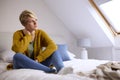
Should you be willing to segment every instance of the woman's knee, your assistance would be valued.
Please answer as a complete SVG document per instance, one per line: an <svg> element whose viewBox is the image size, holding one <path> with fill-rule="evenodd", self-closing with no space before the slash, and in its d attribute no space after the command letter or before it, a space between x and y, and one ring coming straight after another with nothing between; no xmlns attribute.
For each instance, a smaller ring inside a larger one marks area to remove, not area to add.
<svg viewBox="0 0 120 80"><path fill-rule="evenodd" d="M13 56L13 60L18 60L22 58L23 54L21 53L17 53Z"/></svg>
<svg viewBox="0 0 120 80"><path fill-rule="evenodd" d="M60 54L58 50L57 50L55 51L54 51L53 55L56 56L60 56Z"/></svg>

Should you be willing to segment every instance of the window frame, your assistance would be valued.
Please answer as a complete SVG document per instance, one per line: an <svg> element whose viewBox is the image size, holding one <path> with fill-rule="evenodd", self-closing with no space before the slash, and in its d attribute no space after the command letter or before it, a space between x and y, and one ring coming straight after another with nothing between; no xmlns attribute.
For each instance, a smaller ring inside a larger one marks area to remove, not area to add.
<svg viewBox="0 0 120 80"><path fill-rule="evenodd" d="M120 35L120 32L117 32L111 24L106 18L102 12L94 1L95 0L89 0L89 1L92 6L96 11L98 14L103 20L106 25L107 28L108 26L108 28L113 35L114 36Z"/></svg>

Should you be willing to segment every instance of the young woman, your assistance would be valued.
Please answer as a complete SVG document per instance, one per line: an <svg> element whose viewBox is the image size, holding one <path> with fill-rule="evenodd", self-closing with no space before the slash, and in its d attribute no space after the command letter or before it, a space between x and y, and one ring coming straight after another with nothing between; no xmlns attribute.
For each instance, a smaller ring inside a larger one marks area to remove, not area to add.
<svg viewBox="0 0 120 80"><path fill-rule="evenodd" d="M16 53L13 58L13 68L15 69L19 69L23 68L32 69L42 70L48 73L52 73L53 71L53 73L57 71L57 72L61 70L64 66L62 61L62 57L61 59L59 52L57 51L57 47L56 45L50 37L42 30L37 28L38 27L37 23L37 19L36 15L32 12L27 10L25 10L20 14L19 18L21 23L24 27L24 29L18 30L14 33L13 37L13 41L12 50L16 52ZM57 70L50 68L50 65L54 65L56 69Z"/></svg>

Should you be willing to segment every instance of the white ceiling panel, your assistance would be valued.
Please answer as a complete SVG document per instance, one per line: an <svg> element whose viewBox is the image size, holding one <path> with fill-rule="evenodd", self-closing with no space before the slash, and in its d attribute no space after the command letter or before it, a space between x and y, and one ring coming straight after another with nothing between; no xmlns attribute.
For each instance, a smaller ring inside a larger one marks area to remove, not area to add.
<svg viewBox="0 0 120 80"><path fill-rule="evenodd" d="M93 48L94 47L97 47L112 46L112 44L108 37L107 36L98 24L97 22L91 14L89 10L91 7L88 1L89 0L43 0L48 7L53 13L54 14L63 22L66 26L78 39L82 38L86 38L86 37L91 39L92 43Z"/></svg>

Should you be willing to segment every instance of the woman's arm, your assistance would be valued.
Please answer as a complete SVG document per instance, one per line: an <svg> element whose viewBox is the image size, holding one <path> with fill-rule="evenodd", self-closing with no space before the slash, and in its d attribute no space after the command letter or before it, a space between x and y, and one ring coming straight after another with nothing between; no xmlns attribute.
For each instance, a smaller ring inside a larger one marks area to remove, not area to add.
<svg viewBox="0 0 120 80"><path fill-rule="evenodd" d="M53 54L53 52L57 50L57 47L53 40L46 34L47 33L41 30L41 46L45 47L45 48L44 52L43 50L41 54L40 52L38 56L37 55L37 60L40 62L45 60L47 58Z"/></svg>
<svg viewBox="0 0 120 80"><path fill-rule="evenodd" d="M22 30L18 30L20 31L16 31L13 36L13 41L12 50L16 52L20 52L24 53L27 49L30 42L32 38L31 35L27 34L23 35Z"/></svg>

